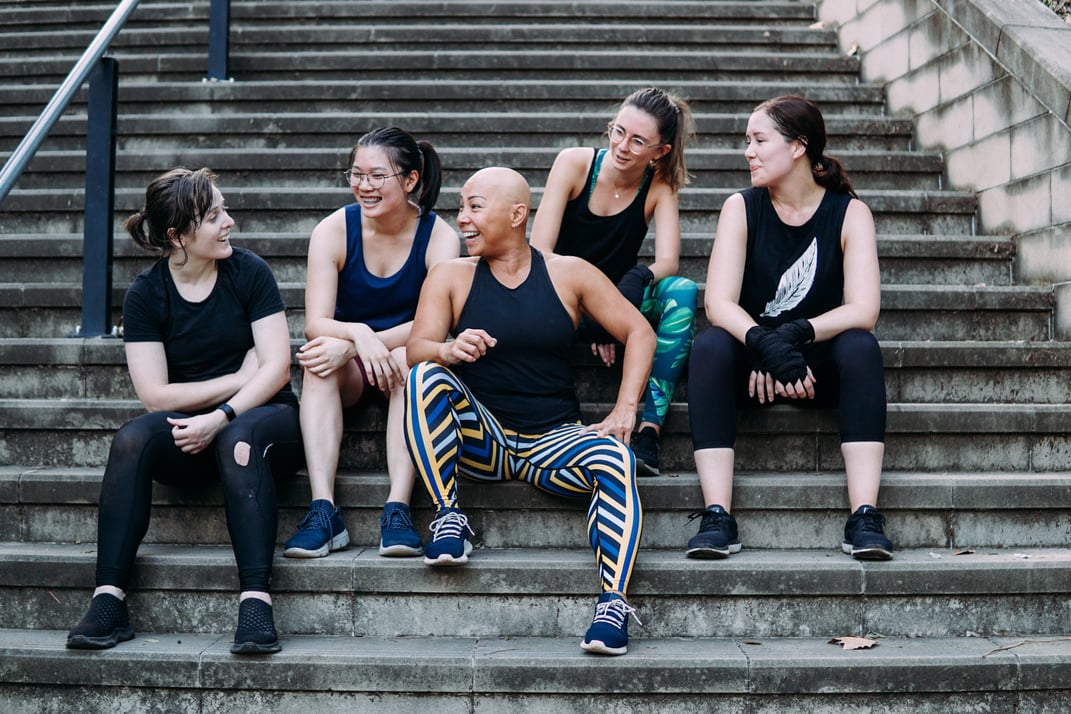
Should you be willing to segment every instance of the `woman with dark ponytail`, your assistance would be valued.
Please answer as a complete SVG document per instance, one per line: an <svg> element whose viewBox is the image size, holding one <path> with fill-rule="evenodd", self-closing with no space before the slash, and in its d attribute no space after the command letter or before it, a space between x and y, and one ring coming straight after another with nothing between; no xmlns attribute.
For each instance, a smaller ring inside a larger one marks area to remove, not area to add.
<svg viewBox="0 0 1071 714"><path fill-rule="evenodd" d="M678 274L680 249L678 194L688 181L684 148L695 132L689 105L680 97L654 86L637 90L625 98L607 129L608 148L566 148L559 153L553 165L532 227L531 244L542 251L583 258L600 269L656 329L658 344L643 398L644 403L638 429L630 441L640 475L655 476L660 473L659 457L661 430L692 343L698 289L695 282ZM586 318L580 324L577 335L608 367L616 361L616 343L601 327ZM654 223L654 260L648 265L637 260L652 219Z"/></svg>
<svg viewBox="0 0 1071 714"><path fill-rule="evenodd" d="M126 220L125 227L136 243L160 258L132 282L123 304L125 354L133 386L147 412L122 425L113 439L99 497L96 584L90 609L68 635L67 648L104 649L135 637L125 602L136 554L149 525L153 481L193 490L220 483L240 584L238 623L231 651L237 654L271 654L281 649L274 622L269 588L277 533L275 482L293 475L303 462L297 399L290 385L290 342L282 297L269 265L249 251L230 244L234 220L229 216L214 174L206 168L195 171L177 168L155 178L147 187L144 207Z"/></svg>
<svg viewBox="0 0 1071 714"><path fill-rule="evenodd" d="M322 557L349 544L349 534L333 496L343 430L343 408L375 402L387 406L386 449L390 491L381 519L380 555L411 556L423 554L423 544L410 519L409 503L416 476L402 432L404 411L403 388L408 367L405 350L420 290L428 270L439 261L459 257L460 237L432 210L440 192L441 174L440 158L430 143L416 140L398 127L384 127L365 133L350 152L345 175L356 201L339 209L316 225L309 242L305 300L305 335L308 342L299 349L297 358L304 372L300 414L312 500L309 511L283 549L285 557Z"/></svg>
<svg viewBox="0 0 1071 714"><path fill-rule="evenodd" d="M893 546L883 532L884 518L875 508L883 465L886 399L881 351L873 332L880 310L880 282L874 220L868 207L856 196L839 160L825 155L825 123L817 106L800 96L783 96L761 103L748 118L745 153L753 187L729 197L721 210L706 283L705 309L712 327L695 336L689 370L689 408L695 460L706 508L692 515L702 518L699 533L688 542L687 555L698 558L723 558L741 549L731 505L737 404L767 405L780 398L799 405L838 406L842 457L845 463L850 509L841 549L857 559L891 559Z"/></svg>

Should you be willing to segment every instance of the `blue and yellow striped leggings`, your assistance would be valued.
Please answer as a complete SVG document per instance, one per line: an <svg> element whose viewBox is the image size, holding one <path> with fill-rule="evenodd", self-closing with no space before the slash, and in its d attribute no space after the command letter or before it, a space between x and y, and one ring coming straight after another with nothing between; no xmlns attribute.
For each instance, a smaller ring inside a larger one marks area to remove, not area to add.
<svg viewBox="0 0 1071 714"><path fill-rule="evenodd" d="M634 456L621 441L582 431L582 424L565 424L539 435L520 434L503 428L494 416L482 406L451 370L433 362L424 362L412 367L406 384L405 439L416 468L438 509L457 507L457 476L487 483L521 479L553 495L590 498L586 527L598 565L603 592L625 593L635 564L642 527L642 510L636 485Z"/></svg>

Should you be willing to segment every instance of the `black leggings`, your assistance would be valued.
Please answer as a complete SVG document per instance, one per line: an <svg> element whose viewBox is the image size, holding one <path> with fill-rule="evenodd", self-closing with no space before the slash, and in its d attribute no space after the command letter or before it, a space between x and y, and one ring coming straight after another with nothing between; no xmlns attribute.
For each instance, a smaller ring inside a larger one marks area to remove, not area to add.
<svg viewBox="0 0 1071 714"><path fill-rule="evenodd" d="M838 423L841 442L883 442L886 424L886 393L880 347L872 333L861 329L850 329L825 342L813 343L802 348L802 353L816 380L814 400L777 398L775 403L812 407L839 406ZM760 407L757 400L746 395L751 364L744 346L722 328L712 327L698 334L693 343L689 368L689 415L694 449L733 448L737 432L736 405Z"/></svg>
<svg viewBox="0 0 1071 714"><path fill-rule="evenodd" d="M173 486L198 488L216 481L222 481L227 523L238 568L241 591L268 591L277 529L275 479L290 476L302 465L303 453L297 408L288 404L270 404L247 411L227 426L206 449L196 455L184 454L174 443L167 418L189 416L174 412L154 412L137 417L121 427L113 439L103 480L98 513L98 551L96 573L96 587L108 585L127 590L136 553L149 525L153 481ZM234 448L241 441L251 445L248 465L240 466L234 461Z"/></svg>

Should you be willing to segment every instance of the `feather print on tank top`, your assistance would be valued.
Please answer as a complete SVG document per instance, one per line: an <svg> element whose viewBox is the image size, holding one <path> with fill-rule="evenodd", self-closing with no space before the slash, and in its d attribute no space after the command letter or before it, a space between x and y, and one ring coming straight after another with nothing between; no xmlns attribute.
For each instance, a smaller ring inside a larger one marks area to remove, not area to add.
<svg viewBox="0 0 1071 714"><path fill-rule="evenodd" d="M814 282L818 263L818 241L816 236L806 250L782 275L780 279L772 301L767 302L761 317L775 317L798 306L809 292Z"/></svg>

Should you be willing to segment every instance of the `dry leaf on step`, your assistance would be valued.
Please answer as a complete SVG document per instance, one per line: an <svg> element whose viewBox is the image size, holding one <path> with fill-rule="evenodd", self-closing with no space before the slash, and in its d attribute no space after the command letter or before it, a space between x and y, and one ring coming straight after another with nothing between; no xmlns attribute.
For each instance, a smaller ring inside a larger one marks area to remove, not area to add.
<svg viewBox="0 0 1071 714"><path fill-rule="evenodd" d="M823 21L819 21L814 23L809 26L809 29L822 29L825 27L825 23Z"/></svg>
<svg viewBox="0 0 1071 714"><path fill-rule="evenodd" d="M952 555L956 556L973 554L976 552L972 549L965 549L957 551Z"/></svg>
<svg viewBox="0 0 1071 714"><path fill-rule="evenodd" d="M861 637L848 636L846 637L837 637L830 640L827 644L840 644L846 650L866 649L874 647L878 644L877 640Z"/></svg>
<svg viewBox="0 0 1071 714"><path fill-rule="evenodd" d="M846 52L846 56L854 56L858 53L859 49L859 43L853 41Z"/></svg>

